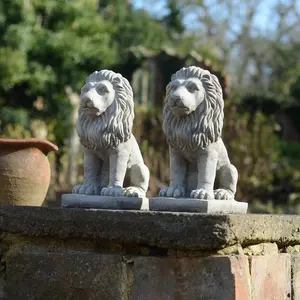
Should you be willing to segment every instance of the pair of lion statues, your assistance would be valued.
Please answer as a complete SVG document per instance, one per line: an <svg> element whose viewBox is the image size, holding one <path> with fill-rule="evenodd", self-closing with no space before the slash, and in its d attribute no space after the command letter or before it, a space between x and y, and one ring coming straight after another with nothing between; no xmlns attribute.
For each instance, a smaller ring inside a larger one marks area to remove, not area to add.
<svg viewBox="0 0 300 300"><path fill-rule="evenodd" d="M206 199L222 199L227 200L234 199L238 176L237 170L230 162L227 151L221 138L224 117L223 110L224 104L222 90L217 77L208 71L198 67L192 67L182 68L173 75L166 89L166 98L163 113L163 130L169 145L170 161L170 186L161 189L159 196L164 197ZM149 170L145 165L137 142L132 132L134 113L133 91L128 81L122 75L109 70L104 70L91 73L81 91L81 100L78 112L78 119L76 127L80 140L84 147L84 183L73 187L73 193L92 195L144 197L147 191L150 177ZM123 188L125 176L130 177L130 187Z"/></svg>

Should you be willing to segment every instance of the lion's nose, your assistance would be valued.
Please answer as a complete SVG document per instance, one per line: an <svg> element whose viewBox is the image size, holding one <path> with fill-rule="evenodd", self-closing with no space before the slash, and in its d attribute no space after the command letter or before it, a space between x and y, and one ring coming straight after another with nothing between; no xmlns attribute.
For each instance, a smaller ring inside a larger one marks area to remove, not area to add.
<svg viewBox="0 0 300 300"><path fill-rule="evenodd" d="M87 107L91 108L95 107L94 106L93 102L89 99L86 103Z"/></svg>
<svg viewBox="0 0 300 300"><path fill-rule="evenodd" d="M83 97L81 100L82 102L85 107L93 108L94 106L94 105L92 101L89 97Z"/></svg>
<svg viewBox="0 0 300 300"><path fill-rule="evenodd" d="M177 95L173 95L172 98L173 103L177 106L182 106L183 102L182 104L182 100L181 97Z"/></svg>

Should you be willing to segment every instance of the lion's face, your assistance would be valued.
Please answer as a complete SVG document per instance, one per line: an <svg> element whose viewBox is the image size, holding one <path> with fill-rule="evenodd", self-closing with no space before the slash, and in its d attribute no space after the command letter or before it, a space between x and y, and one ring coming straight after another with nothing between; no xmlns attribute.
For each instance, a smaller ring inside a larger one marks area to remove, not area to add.
<svg viewBox="0 0 300 300"><path fill-rule="evenodd" d="M190 78L186 79L176 79L170 82L167 87L167 91L168 91L166 100L173 114L177 116L185 116L196 110L199 106L204 100L205 96L205 90L203 86L201 81L197 78Z"/></svg>
<svg viewBox="0 0 300 300"><path fill-rule="evenodd" d="M82 88L80 98L81 98L80 107L79 109L93 116L100 116L111 106L114 101L115 97L115 91L112 83L107 80L104 80L96 82L91 81L86 83Z"/></svg>
<svg viewBox="0 0 300 300"><path fill-rule="evenodd" d="M134 106L132 89L128 80L119 74L109 70L94 71L86 80L86 84L83 86L80 97L81 99L79 107L77 124L76 128L82 144L86 147L92 149L115 148L121 143L128 141L132 134L132 128L134 116Z"/></svg>
<svg viewBox="0 0 300 300"><path fill-rule="evenodd" d="M209 144L217 141L221 135L223 124L223 108L224 104L222 94L222 89L216 76L205 70L199 67L191 66L192 67L182 68L171 76L171 81L166 88L166 99L163 112L163 129L169 144L176 149L181 149L185 151L195 151L198 149L205 149Z"/></svg>

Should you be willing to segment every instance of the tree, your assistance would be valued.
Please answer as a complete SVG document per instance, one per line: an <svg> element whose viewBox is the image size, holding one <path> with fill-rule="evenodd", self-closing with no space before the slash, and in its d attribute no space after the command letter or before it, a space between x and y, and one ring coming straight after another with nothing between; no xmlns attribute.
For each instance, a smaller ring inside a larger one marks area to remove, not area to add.
<svg viewBox="0 0 300 300"><path fill-rule="evenodd" d="M63 0L23 0L5 0L0 3L0 46L0 105L13 108L8 111L13 113L9 120L19 120L14 114L27 112L27 117L41 119L45 121L51 134L49 138L59 145L60 150L56 155L56 168L58 174L61 168L61 157L64 153L68 137L73 129L72 118L73 107L66 92L68 88L78 92L89 73L95 70L107 67L115 62L117 55L117 50L112 41L111 36L114 29L113 24L108 24L97 12L97 0L77 0L71 1ZM1 109L3 115L7 110Z"/></svg>
<svg viewBox="0 0 300 300"><path fill-rule="evenodd" d="M181 37L185 30L185 27L183 23L183 10L182 6L179 5L178 0L168 0L166 5L168 10L168 14L163 17L162 20L163 24L165 25L169 35L169 39L171 40L173 39L177 39Z"/></svg>
<svg viewBox="0 0 300 300"><path fill-rule="evenodd" d="M100 13L106 21L115 25L115 29L112 34L112 38L115 42L115 46L118 48L119 59L118 63L122 63L122 61L126 61L127 54L130 47L141 46L155 50L160 48L168 41L167 31L158 20L150 16L148 12L144 10L134 10L131 4L126 0L113 0L107 1L100 1L99 8Z"/></svg>
<svg viewBox="0 0 300 300"><path fill-rule="evenodd" d="M75 90L79 90L88 73L97 68L108 66L115 61L116 51L113 47L110 35L111 27L103 21L102 17L96 12L96 1L89 1L77 0L73 1L35 0L20 1L16 0L6 0L0 3L0 15L2 19L0 30L1 34L0 41L2 46L0 50L1 57L0 62L1 71L0 76L0 96L4 105L24 107L31 109L34 115L40 115L50 120L64 120L68 118L68 103L65 92L65 87L70 86ZM44 104L40 112L34 110L34 102L38 97L42 97ZM60 140L59 134L55 136Z"/></svg>
<svg viewBox="0 0 300 300"><path fill-rule="evenodd" d="M226 70L231 74L232 82L240 96L254 90L259 90L265 93L273 91L277 94L282 90L278 82L287 82L289 75L299 59L299 48L300 38L299 34L300 28L300 8L296 0L277 1L269 2L258 0L182 0L177 2L183 7L182 11L184 20L187 25L187 34L194 36L193 47L203 49L203 45L218 56Z"/></svg>

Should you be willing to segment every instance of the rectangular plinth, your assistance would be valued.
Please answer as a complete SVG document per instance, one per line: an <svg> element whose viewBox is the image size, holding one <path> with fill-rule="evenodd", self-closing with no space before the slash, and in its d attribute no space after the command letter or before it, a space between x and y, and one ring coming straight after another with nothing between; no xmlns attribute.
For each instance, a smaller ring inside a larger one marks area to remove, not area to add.
<svg viewBox="0 0 300 300"><path fill-rule="evenodd" d="M233 214L237 213L239 214L243 214L247 213L248 203L238 202L234 200L205 200L186 198L159 197L149 199L149 210L156 211L165 211L188 212L195 212L213 214Z"/></svg>
<svg viewBox="0 0 300 300"><path fill-rule="evenodd" d="M63 194L61 197L61 203L62 207L67 208L81 208L100 209L133 210L147 209L147 203L146 199L139 197L130 197L122 196L118 197L110 196L86 195L80 194Z"/></svg>

